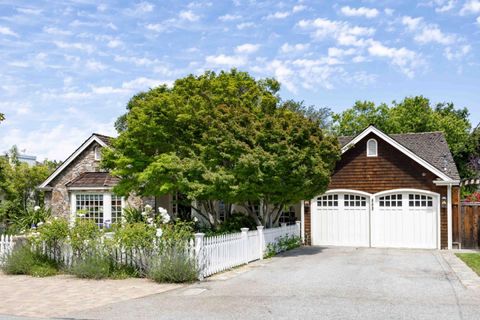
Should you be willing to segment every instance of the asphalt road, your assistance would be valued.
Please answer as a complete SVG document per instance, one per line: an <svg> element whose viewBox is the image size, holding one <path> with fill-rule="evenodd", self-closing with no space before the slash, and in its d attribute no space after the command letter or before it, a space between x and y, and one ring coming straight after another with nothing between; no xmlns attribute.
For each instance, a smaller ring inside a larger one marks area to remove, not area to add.
<svg viewBox="0 0 480 320"><path fill-rule="evenodd" d="M438 251L382 249L326 248L307 247L292 251L281 256L252 264L248 266L181 289L115 304L66 316L81 319L268 319L447 319L480 319L480 292L463 286Z"/></svg>

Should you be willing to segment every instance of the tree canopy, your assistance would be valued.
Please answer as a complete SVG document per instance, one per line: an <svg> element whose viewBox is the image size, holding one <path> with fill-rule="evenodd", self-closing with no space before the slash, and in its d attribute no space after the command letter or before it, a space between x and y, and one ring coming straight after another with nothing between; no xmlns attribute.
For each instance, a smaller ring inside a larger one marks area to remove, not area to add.
<svg viewBox="0 0 480 320"><path fill-rule="evenodd" d="M122 178L115 191L120 194L135 192L142 195L160 195L175 192L179 192L196 201L196 209L213 225L217 224L214 201L222 200L228 203L242 204L258 224L266 225L275 222L284 206L312 197L325 191L332 171L340 153L337 140L322 128L325 123L325 112L316 112L300 103L281 100L278 94L280 84L272 79L256 80L247 73L233 70L229 72L207 72L199 76L191 75L176 81L172 87L161 86L134 96L127 105L127 113L117 120L116 125L119 135L113 142L112 148L104 151L103 165ZM253 209L262 204L261 215Z"/></svg>
<svg viewBox="0 0 480 320"><path fill-rule="evenodd" d="M41 183L55 170L57 163L46 160L42 163L32 166L18 160L18 151L16 146L13 146L6 156L0 156L0 193L2 193L5 199L0 203L0 222L9 225L16 219L18 219L25 215L29 209L36 205L43 205L43 193L36 188Z"/></svg>
<svg viewBox="0 0 480 320"><path fill-rule="evenodd" d="M384 132L392 134L398 133L421 132L440 131L444 133L462 177L467 177L472 174L468 159L474 148L470 133L471 127L468 110L464 108L457 109L453 103L442 103L432 106L430 100L422 96L406 97L400 102L393 102L391 107L384 103L377 105L369 101L357 101L354 106L338 114L333 115L333 131L339 135L356 135L372 124Z"/></svg>
<svg viewBox="0 0 480 320"><path fill-rule="evenodd" d="M4 119L5 121L5 117L4 114L0 112L0 121L1 123Z"/></svg>

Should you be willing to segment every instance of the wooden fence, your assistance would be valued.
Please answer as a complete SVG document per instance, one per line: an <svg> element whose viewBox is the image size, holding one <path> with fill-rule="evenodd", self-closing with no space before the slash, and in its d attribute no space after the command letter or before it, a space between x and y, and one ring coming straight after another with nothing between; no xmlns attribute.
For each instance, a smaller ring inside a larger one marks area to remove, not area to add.
<svg viewBox="0 0 480 320"><path fill-rule="evenodd" d="M473 203L462 202L460 205L460 210L453 210L458 213L453 216L454 226L454 232L453 239L458 239L458 241L461 245L462 248L475 249L480 249L480 203Z"/></svg>

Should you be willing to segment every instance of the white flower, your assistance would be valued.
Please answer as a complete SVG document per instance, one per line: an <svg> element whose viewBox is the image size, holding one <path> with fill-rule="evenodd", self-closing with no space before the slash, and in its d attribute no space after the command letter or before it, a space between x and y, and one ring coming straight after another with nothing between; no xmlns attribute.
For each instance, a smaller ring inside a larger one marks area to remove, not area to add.
<svg viewBox="0 0 480 320"><path fill-rule="evenodd" d="M164 223L169 223L171 219L170 215L168 213L164 213L163 215L162 213L162 219Z"/></svg>
<svg viewBox="0 0 480 320"><path fill-rule="evenodd" d="M159 207L158 210L159 213L163 215L164 214L168 214L168 212L165 208L161 207Z"/></svg>
<svg viewBox="0 0 480 320"><path fill-rule="evenodd" d="M76 215L79 215L77 216L81 218L85 217L85 214L84 213L80 213Z"/></svg>
<svg viewBox="0 0 480 320"><path fill-rule="evenodd" d="M159 237L161 237L163 233L162 229L161 228L157 228L156 232L156 236Z"/></svg>
<svg viewBox="0 0 480 320"><path fill-rule="evenodd" d="M198 222L198 219L195 215L193 219L194 222Z"/></svg>
<svg viewBox="0 0 480 320"><path fill-rule="evenodd" d="M146 206L145 204L145 209L147 212L151 212L152 210L152 206L148 204Z"/></svg>
<svg viewBox="0 0 480 320"><path fill-rule="evenodd" d="M147 216L148 214L148 213L144 211L144 212L141 213L142 216Z"/></svg>
<svg viewBox="0 0 480 320"><path fill-rule="evenodd" d="M39 222L38 224L37 222L37 227L41 227L44 223L43 222Z"/></svg>
<svg viewBox="0 0 480 320"><path fill-rule="evenodd" d="M35 206L34 209L35 213L36 212L42 208L39 206Z"/></svg>
<svg viewBox="0 0 480 320"><path fill-rule="evenodd" d="M147 219L147 223L149 224L153 224L153 220L154 221L152 217L150 217Z"/></svg>

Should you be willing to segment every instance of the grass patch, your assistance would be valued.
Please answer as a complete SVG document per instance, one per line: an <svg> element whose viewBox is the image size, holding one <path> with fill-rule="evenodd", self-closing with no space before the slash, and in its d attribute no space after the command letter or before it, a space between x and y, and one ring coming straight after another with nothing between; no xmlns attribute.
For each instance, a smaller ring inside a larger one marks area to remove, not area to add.
<svg viewBox="0 0 480 320"><path fill-rule="evenodd" d="M480 253L457 253L456 256L458 257L468 266L475 272L480 276Z"/></svg>
<svg viewBox="0 0 480 320"><path fill-rule="evenodd" d="M59 266L56 262L37 252L33 251L30 247L25 245L16 249L7 257L5 262L2 267L2 269L6 274L15 275L29 275L37 277L43 277L52 276L58 274Z"/></svg>

